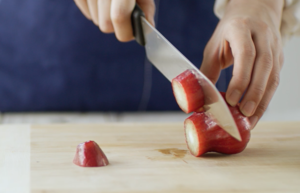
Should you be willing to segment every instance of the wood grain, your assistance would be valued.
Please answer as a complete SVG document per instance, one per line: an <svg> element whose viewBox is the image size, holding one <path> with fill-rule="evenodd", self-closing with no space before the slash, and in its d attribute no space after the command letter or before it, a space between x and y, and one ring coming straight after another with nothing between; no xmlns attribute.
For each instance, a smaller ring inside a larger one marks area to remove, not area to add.
<svg viewBox="0 0 300 193"><path fill-rule="evenodd" d="M87 192L91 193L102 192L225 192L300 192L300 122L273 122L271 123L260 123L252 133L252 138L246 150L239 154L234 155L208 154L199 158L191 156L186 147L184 139L182 124L156 124L150 123L132 124L128 123L124 124L72 125L34 125L31 129L31 193L64 193L71 192L76 193ZM72 162L77 144L89 140L95 140L106 154L111 164L105 167L95 168L84 168L76 166Z"/></svg>

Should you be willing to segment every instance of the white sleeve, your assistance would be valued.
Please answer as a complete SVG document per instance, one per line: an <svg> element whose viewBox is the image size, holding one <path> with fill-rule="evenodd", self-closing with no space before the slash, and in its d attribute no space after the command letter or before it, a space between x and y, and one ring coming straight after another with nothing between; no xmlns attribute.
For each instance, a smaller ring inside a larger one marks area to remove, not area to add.
<svg viewBox="0 0 300 193"><path fill-rule="evenodd" d="M281 28L282 29L280 29L283 42L285 42L291 37L296 35L300 35L300 0L285 0L285 3L282 15ZM216 0L215 2L214 9L215 15L220 19L223 17L226 6L229 2L231 0Z"/></svg>

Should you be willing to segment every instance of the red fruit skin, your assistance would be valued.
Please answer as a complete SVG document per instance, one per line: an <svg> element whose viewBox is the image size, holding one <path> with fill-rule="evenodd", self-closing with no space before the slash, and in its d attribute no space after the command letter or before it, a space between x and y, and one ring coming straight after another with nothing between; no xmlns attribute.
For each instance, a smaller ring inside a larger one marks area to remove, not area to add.
<svg viewBox="0 0 300 193"><path fill-rule="evenodd" d="M177 102L179 106L185 113L189 113L194 111L194 114L187 118L184 123L186 140L189 149L192 155L197 156L202 155L207 152L216 152L226 154L233 154L238 153L244 150L247 144L250 139L250 124L248 118L242 115L243 114L239 111L238 104L235 108L227 104L231 112L239 130L241 135L242 141L237 140L231 136L219 126L218 126L216 122L209 117L206 113L203 107L205 99L203 90L197 78L194 74L192 70L187 70L182 73L172 80L172 86L174 95ZM190 134L187 132L187 128L191 123L193 127L188 127L196 129L189 129ZM195 135L189 143L187 139ZM225 100L225 93L221 92L221 94ZM198 144L198 147L195 148L194 144ZM189 146L193 145L193 147Z"/></svg>
<svg viewBox="0 0 300 193"><path fill-rule="evenodd" d="M201 108L204 104L204 94L201 86L198 79L196 77L193 72L193 70L187 70L182 73L173 79L172 82L173 93L177 103L179 106L185 113L189 113L197 110ZM186 98L185 98L187 106L186 106L180 102L178 95L180 91L178 91L176 85L178 85L182 87L184 91L183 92L186 94Z"/></svg>
<svg viewBox="0 0 300 193"><path fill-rule="evenodd" d="M187 124L193 124L196 129L197 135L197 139L199 143L199 149L197 152L193 152L189 146L188 142L187 142L189 150L190 150L191 154L198 157L208 152L216 152L226 154L234 154L242 152L246 147L250 139L250 124L248 118L242 115L242 114L237 107L233 107L229 106L229 108L233 116L241 135L242 141L237 140L231 136L219 126L204 112L196 112L186 119L184 123L186 140L187 140L187 131L186 133Z"/></svg>
<svg viewBox="0 0 300 193"><path fill-rule="evenodd" d="M97 143L93 141L86 141L88 142L80 143L77 147L77 148L75 156L73 162L75 164L82 167L96 167L105 166L109 164L109 162L106 156L101 149Z"/></svg>

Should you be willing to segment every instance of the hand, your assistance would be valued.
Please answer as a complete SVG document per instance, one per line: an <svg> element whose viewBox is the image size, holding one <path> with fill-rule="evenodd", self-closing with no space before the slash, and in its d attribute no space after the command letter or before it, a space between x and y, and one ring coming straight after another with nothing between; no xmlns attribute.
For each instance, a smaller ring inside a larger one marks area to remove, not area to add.
<svg viewBox="0 0 300 193"><path fill-rule="evenodd" d="M281 17L284 0L231 0L226 8L224 16L219 23L215 31L207 45L204 52L203 62L200 69L213 83L217 82L221 70L233 64L233 76L229 84L226 94L226 101L234 107L245 93L240 105L240 110L244 115L249 117L252 128L254 127L265 111L279 83L279 74L283 64L283 56L280 32Z"/></svg>
<svg viewBox="0 0 300 193"><path fill-rule="evenodd" d="M132 30L131 21L131 14L134 8L136 1L143 11L145 15L147 20L154 26L154 19L155 7L154 0L93 0L74 0L76 4L84 15L89 19L93 21L95 25L99 26L100 30L105 33L114 33L119 41L124 42L130 41L134 39Z"/></svg>

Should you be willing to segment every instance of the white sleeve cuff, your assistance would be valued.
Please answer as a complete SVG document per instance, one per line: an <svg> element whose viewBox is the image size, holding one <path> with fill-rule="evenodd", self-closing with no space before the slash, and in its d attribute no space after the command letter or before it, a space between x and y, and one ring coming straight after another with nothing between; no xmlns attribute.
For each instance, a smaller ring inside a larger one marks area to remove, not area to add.
<svg viewBox="0 0 300 193"><path fill-rule="evenodd" d="M214 12L216 16L220 19L224 16L225 9L230 0L216 0L214 6Z"/></svg>
<svg viewBox="0 0 300 193"><path fill-rule="evenodd" d="M280 32L281 30L282 41L285 42L291 37L296 35L300 35L300 0L285 0L285 3L282 15L281 27ZM215 3L214 8L214 12L216 16L220 19L224 16L225 9L230 0L216 0Z"/></svg>

